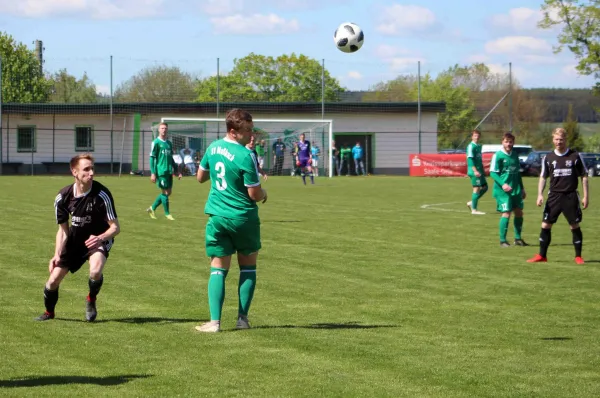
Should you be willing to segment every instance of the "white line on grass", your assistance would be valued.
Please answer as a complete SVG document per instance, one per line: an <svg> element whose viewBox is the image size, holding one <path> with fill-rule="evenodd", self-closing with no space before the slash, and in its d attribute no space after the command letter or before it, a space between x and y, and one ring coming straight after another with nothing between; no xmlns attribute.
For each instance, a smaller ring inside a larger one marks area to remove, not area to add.
<svg viewBox="0 0 600 398"><path fill-rule="evenodd" d="M439 207L442 206L460 203L462 202L445 202L447 203L428 204L424 204L420 206L422 210L423 209L434 210L452 212L464 213L464 211L462 211L454 209L450 209Z"/></svg>

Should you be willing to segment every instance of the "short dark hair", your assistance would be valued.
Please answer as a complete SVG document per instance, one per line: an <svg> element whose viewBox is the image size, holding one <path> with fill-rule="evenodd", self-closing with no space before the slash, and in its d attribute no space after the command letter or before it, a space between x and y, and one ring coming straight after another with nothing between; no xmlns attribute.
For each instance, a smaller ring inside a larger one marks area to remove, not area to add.
<svg viewBox="0 0 600 398"><path fill-rule="evenodd" d="M511 132L507 132L503 135L502 139L503 141L506 140L510 140L514 142L515 141L515 137Z"/></svg>
<svg viewBox="0 0 600 398"><path fill-rule="evenodd" d="M238 108L235 108L228 111L226 115L226 125L227 131L234 130L239 131L242 126L245 122L252 122L252 117L250 113L242 109Z"/></svg>
<svg viewBox="0 0 600 398"><path fill-rule="evenodd" d="M80 161L80 160L85 159L90 160L94 165L94 160L93 156L89 153L83 153L85 154L80 154L73 157L70 161L70 170L75 169L78 165Z"/></svg>
<svg viewBox="0 0 600 398"><path fill-rule="evenodd" d="M476 134L481 135L481 131L477 129L473 129L472 134Z"/></svg>

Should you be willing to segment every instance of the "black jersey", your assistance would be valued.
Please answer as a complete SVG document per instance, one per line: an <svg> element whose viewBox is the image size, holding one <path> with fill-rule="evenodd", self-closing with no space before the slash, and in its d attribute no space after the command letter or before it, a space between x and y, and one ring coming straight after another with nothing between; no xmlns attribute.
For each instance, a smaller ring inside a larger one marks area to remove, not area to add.
<svg viewBox="0 0 600 398"><path fill-rule="evenodd" d="M553 151L546 155L542 163L541 176L545 178L550 177L550 185L549 192L564 193L573 192L577 191L579 178L587 174L587 170L583 160L578 152L568 148L565 153L560 155Z"/></svg>
<svg viewBox="0 0 600 398"><path fill-rule="evenodd" d="M108 221L115 220L117 216L113 199L109 190L103 184L93 180L91 190L82 195L74 196L74 184L67 186L60 190L55 199L55 212L57 224L62 224L69 221L69 214L71 217L71 222L68 238L78 242L84 242L88 239L90 235L99 235L106 231L109 227Z"/></svg>

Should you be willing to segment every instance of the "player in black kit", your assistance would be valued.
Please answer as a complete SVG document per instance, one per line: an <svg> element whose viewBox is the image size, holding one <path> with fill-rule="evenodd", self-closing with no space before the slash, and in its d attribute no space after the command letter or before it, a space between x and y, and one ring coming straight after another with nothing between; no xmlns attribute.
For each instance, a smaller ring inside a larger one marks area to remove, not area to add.
<svg viewBox="0 0 600 398"><path fill-rule="evenodd" d="M572 233L575 250L575 263L584 264L582 256L582 248L583 238L579 224L582 220L582 210L588 207L589 199L588 180L586 167L579 153L566 147L566 131L562 128L558 128L553 131L553 143L556 149L543 159L538 189L537 205L541 206L544 202L543 193L547 178L550 177L550 186L546 203L544 208L542 226L540 237L540 252L527 262L547 262L547 251L551 241L551 227L558 219L561 213L565 216L570 226ZM580 198L577 190L579 178L582 178L583 192L583 198L580 205Z"/></svg>
<svg viewBox="0 0 600 398"><path fill-rule="evenodd" d="M71 158L70 167L76 182L60 190L54 201L56 221L59 226L56 237L55 252L49 263L50 276L44 288L44 302L46 311L35 320L43 321L55 318L55 307L58 300L58 291L60 283L69 271L73 273L80 269L85 262L90 261L89 295L86 299L86 320L90 322L95 320L97 315L96 299L103 282L103 269L113 243L113 238L120 232L120 228L112 195L104 185L94 180L94 158L87 153ZM71 218L71 224L69 227L69 214Z"/></svg>

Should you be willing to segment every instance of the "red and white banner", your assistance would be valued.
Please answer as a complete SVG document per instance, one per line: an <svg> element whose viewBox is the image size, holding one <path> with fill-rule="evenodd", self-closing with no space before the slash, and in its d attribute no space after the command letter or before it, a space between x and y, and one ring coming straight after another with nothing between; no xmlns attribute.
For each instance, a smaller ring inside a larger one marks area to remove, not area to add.
<svg viewBox="0 0 600 398"><path fill-rule="evenodd" d="M466 154L409 154L410 168L410 176L424 176L447 177L463 177L467 176L467 163ZM483 163L486 175L489 175L489 168L491 159L493 154L483 154Z"/></svg>

